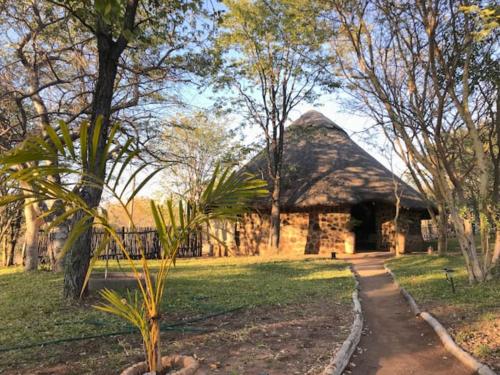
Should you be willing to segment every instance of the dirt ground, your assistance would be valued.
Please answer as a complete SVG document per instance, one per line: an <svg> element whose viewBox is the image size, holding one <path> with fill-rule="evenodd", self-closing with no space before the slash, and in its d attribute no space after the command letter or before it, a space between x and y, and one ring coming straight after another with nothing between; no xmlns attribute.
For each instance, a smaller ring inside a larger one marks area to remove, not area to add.
<svg viewBox="0 0 500 375"><path fill-rule="evenodd" d="M310 303L287 305L277 308L254 308L238 311L201 322L193 323L193 328L199 332L186 332L170 331L162 335L162 343L164 354L175 353L195 356L201 363L201 374L256 375L319 374L348 335L352 321L351 306L338 304L334 301L323 300ZM105 355L94 355L107 343L94 339L85 346L77 345L68 348L67 356L49 367L25 369L21 371L6 371L4 375L22 374L45 375L94 374L99 375L119 373L119 370L130 364L143 360L140 350L140 342L137 337L126 336L115 338L123 349L114 355L120 359L116 361ZM81 351L89 357L81 356Z"/></svg>
<svg viewBox="0 0 500 375"><path fill-rule="evenodd" d="M429 304L425 306L449 331L460 346L470 353L480 358L482 362L487 364L493 369L500 373L500 314L491 313L487 320L479 319L475 316L465 309L458 309L451 306L437 305Z"/></svg>

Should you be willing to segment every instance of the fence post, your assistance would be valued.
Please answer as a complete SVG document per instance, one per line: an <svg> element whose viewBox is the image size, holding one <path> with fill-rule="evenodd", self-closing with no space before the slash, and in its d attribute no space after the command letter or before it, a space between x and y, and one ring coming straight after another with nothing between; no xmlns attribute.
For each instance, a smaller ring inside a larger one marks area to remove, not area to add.
<svg viewBox="0 0 500 375"><path fill-rule="evenodd" d="M125 236L125 228L126 227L122 226L121 235L120 235L123 247L125 247L126 249ZM133 254L131 254L132 259L134 259L133 256Z"/></svg>

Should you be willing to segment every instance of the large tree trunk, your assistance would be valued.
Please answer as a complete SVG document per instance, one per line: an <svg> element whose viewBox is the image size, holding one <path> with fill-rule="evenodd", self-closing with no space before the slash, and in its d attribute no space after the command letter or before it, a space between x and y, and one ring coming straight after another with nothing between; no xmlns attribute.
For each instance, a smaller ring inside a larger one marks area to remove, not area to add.
<svg viewBox="0 0 500 375"><path fill-rule="evenodd" d="M118 59L123 49L117 49L117 45L107 37L102 37L98 39L99 61L99 72L92 104L91 126L89 130L88 139L91 140L96 127L96 123L100 118L102 122L98 144L97 156L92 165L88 159L84 170L91 176L95 176L102 182L105 171L100 168L103 150L107 141L114 85L117 72ZM82 293L83 285L90 264L92 228L88 228L73 244L64 259L64 297L78 299ZM98 186L95 180L90 183L84 176L80 192L80 196L91 209L99 206L102 193L102 185ZM74 216L73 224L83 217L82 212ZM92 142L89 142L88 156L92 154L90 147Z"/></svg>
<svg viewBox="0 0 500 375"><path fill-rule="evenodd" d="M476 251L475 240L470 220L462 218L459 214L456 208L452 206L450 214L453 222L456 234L462 253L464 257L468 273L470 283L480 282L484 281L486 276L481 266L481 263Z"/></svg>
<svg viewBox="0 0 500 375"><path fill-rule="evenodd" d="M61 253L68 237L69 231L68 225L64 223L53 228L50 232L49 239L47 244L48 252L50 257L51 267L52 271L57 272L62 272L64 269L64 254Z"/></svg>
<svg viewBox="0 0 500 375"><path fill-rule="evenodd" d="M65 298L72 299L78 299L83 294L84 296L86 291L82 291L85 278L90 264L92 227L90 227L80 235L72 245L64 258L64 286L63 293ZM73 223L82 218L83 213L75 215Z"/></svg>
<svg viewBox="0 0 500 375"><path fill-rule="evenodd" d="M269 246L272 251L277 253L279 251L280 231L280 197L281 189L280 174L279 171L274 179L272 195L270 226Z"/></svg>
<svg viewBox="0 0 500 375"><path fill-rule="evenodd" d="M25 271L33 271L37 270L38 266L38 242L40 226L40 221L38 217L36 208L33 203L26 202L24 210L26 231L25 232L25 241L24 245L25 251Z"/></svg>

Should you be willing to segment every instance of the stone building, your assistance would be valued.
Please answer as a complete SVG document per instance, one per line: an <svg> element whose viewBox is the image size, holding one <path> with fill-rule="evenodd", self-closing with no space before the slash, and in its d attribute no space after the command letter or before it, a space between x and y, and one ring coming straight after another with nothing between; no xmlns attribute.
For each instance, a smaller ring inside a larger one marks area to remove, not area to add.
<svg viewBox="0 0 500 375"><path fill-rule="evenodd" d="M317 111L311 111L306 113L288 127L285 134L283 177L282 181L280 253L292 255L315 254L329 254L333 251L350 253L362 251L379 250L394 251L397 241L403 251L422 250L424 245L420 229L420 220L428 217L427 204L418 192L395 176L373 157L354 142L343 129ZM234 241L230 241L231 253L246 255L268 253L270 199L254 201L253 211L243 217L233 230ZM265 153L261 151L244 169L268 181ZM400 211L396 234L394 219L398 199Z"/></svg>

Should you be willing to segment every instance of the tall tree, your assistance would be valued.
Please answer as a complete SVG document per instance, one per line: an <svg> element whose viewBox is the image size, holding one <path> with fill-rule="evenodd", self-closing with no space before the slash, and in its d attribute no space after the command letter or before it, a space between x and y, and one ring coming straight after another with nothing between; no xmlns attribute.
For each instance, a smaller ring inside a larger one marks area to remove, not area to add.
<svg viewBox="0 0 500 375"><path fill-rule="evenodd" d="M88 36L74 35L66 14L52 6L37 0L25 0L20 2L5 1L0 9L1 38L5 46L0 55L1 93L3 101L10 101L13 105L7 107L5 111L16 111L18 115L10 117L26 132L43 133L55 114L70 121L82 114L85 107L81 100L87 96L82 93L80 82L85 77L75 60L88 43ZM38 233L43 222L40 218L41 210L37 204L25 204L24 209L26 228L25 234L26 270L37 270ZM60 243L60 237L65 238L68 229L66 223L54 228L49 245ZM59 201L46 202L48 207L54 207L59 213L63 211ZM53 267L58 270L62 262L55 262ZM60 182L60 176L55 175L50 177ZM58 246L50 246L57 254Z"/></svg>
<svg viewBox="0 0 500 375"><path fill-rule="evenodd" d="M324 69L327 64L327 57L324 46L327 36L324 25L317 16L321 9L315 2L286 0L228 0L223 3L228 9L221 22L221 32L218 39L218 51L220 55L221 68L217 76L217 87L227 90L231 106L238 112L243 109L242 115L248 123L258 125L264 138L271 198L269 247L275 251L279 250L281 181L283 162L284 130L292 110L301 102L311 102L317 98L319 88L332 89L336 86L331 74Z"/></svg>
<svg viewBox="0 0 500 375"><path fill-rule="evenodd" d="M479 68L492 62L498 72L498 62L494 62L495 42L488 38L480 40L473 38L476 28L470 16L460 11L461 2L427 1L391 3L375 0L357 2L333 0L334 22L341 27L345 37L337 46L345 55L342 61L342 68L351 88L360 101L398 144L399 152L407 154L412 167L420 172L421 182L430 180L449 210L465 261L471 282L481 282L489 277L498 257L488 244L490 222L498 219L498 202L494 197L495 187L490 176L499 154L496 144L486 150L481 135L483 128L492 129L492 122L484 105L488 95L498 96L497 82L473 73L473 67ZM476 248L472 228L474 216L468 201L465 187L472 179L472 173L476 173L478 184L470 190L477 198L482 244L482 260ZM467 167L462 169L465 151L469 160ZM467 149L459 146L467 142L472 146Z"/></svg>
<svg viewBox="0 0 500 375"><path fill-rule="evenodd" d="M96 90L102 91L103 77L110 72L99 68L107 49L106 40L127 44L117 61L116 75L113 79L113 96L109 114L111 119L122 122L125 133L140 137L136 140L146 151L149 141L157 136L156 122L161 113L152 110L161 104L178 102L178 98L168 90L172 85L181 84L189 79L190 71L201 70L200 54L193 52L196 47L201 48L208 30L199 25L200 17L188 24L183 24L186 17L196 12L200 1L183 1L175 3L159 3L152 1L138 1L133 33L128 30L123 30L125 13L132 5L125 0L86 2L72 1L8 0L0 4L1 30L0 38L6 47L0 52L0 66L2 97L10 99L17 107L19 121L25 129L43 132L49 122L53 123L61 119L77 127L81 120L95 116L97 107L91 103L105 103L96 99ZM59 239L48 244L57 252L64 242L64 235ZM44 206L50 209L58 202L47 202ZM78 136L78 129L73 129L73 137ZM52 215L45 217L45 224L51 220ZM53 175L54 180L61 177ZM30 243L37 243L34 238ZM51 239L60 237L52 235Z"/></svg>
<svg viewBox="0 0 500 375"><path fill-rule="evenodd" d="M198 112L192 115L184 116L177 116L166 124L165 130L157 147L162 150L166 150L168 161L165 165L165 183L161 185L168 193L177 195L189 201L197 202L217 165L234 166L244 158L245 148L236 142L232 133L223 122L225 119Z"/></svg>
<svg viewBox="0 0 500 375"><path fill-rule="evenodd" d="M133 84L140 78L146 88L151 83L177 77L176 72L196 69L200 60L194 52L186 59L186 51L198 46L204 35L195 25L186 22L186 18L200 10L200 1L159 2L155 1L124 0L116 1L108 0L91 2L50 0L52 4L65 10L73 20L78 21L80 26L95 39L97 68L88 115L90 122L86 136L96 144L95 153L88 149L83 164L83 176L75 189L88 206L94 208L100 204L103 187L98 181L104 181L108 172L102 167L107 161L103 156L109 137L113 111L117 109L125 109L138 103L134 91L141 89ZM90 259L91 230L89 226L72 245L66 255L65 264L64 293L67 298L79 298ZM132 90L131 100L126 100L119 105L116 88L119 83ZM72 218L73 225L82 220L85 216L81 211ZM161 95L161 90L156 89L152 94Z"/></svg>

